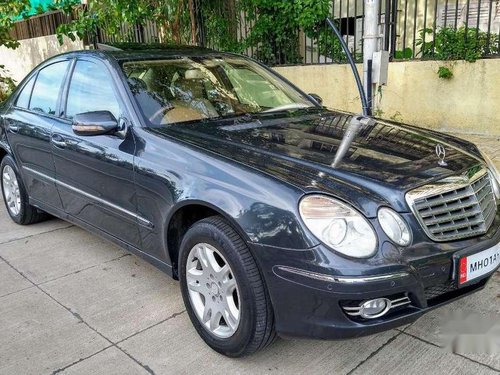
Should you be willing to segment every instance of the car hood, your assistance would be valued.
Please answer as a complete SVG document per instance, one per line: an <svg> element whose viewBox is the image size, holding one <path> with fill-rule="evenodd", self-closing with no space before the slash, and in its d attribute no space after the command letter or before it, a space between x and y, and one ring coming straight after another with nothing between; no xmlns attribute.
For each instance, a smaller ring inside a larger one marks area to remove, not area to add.
<svg viewBox="0 0 500 375"><path fill-rule="evenodd" d="M476 147L468 142L435 132L400 124L377 120L361 128L348 140L352 130L351 121L354 115L346 113L329 111L320 113L282 116L277 115L246 121L229 121L174 125L162 128L151 128L156 133L171 136L227 158L260 170L306 191L326 191L346 197L352 196L352 189L369 193L379 201L387 202L400 211L407 209L404 199L404 192L429 182L462 172L480 162ZM344 155L338 155L343 141L346 151ZM445 154L438 155L444 149Z"/></svg>

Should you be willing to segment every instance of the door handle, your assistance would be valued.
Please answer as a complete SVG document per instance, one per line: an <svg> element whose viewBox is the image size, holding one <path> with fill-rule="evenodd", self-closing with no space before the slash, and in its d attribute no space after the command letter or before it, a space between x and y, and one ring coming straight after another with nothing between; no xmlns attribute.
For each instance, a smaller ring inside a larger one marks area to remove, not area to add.
<svg viewBox="0 0 500 375"><path fill-rule="evenodd" d="M19 126L10 124L8 126L8 130L12 133L18 133L19 130Z"/></svg>
<svg viewBox="0 0 500 375"><path fill-rule="evenodd" d="M54 146L58 148L65 148L67 144L66 141L61 135L57 134L53 134L51 138L51 140Z"/></svg>

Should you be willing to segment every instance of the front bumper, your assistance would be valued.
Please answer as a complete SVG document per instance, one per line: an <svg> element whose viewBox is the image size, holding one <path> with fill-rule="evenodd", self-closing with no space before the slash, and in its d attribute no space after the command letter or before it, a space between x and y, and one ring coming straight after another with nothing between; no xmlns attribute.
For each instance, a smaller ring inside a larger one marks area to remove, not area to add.
<svg viewBox="0 0 500 375"><path fill-rule="evenodd" d="M359 264L365 266L359 273L346 274L339 266L338 259L325 259L333 253L321 245L312 249L301 251L251 245L253 251L264 275L271 298L275 315L277 332L282 336L315 338L322 339L341 339L364 336L411 323L428 311L451 302L482 289L496 270L463 286L458 287L457 276L457 264L460 257L470 255L491 247L500 242L500 229L488 239L478 240L475 245L457 250L440 253L436 256L427 256L403 261L394 259L374 261L367 266L360 259ZM386 315L375 319L365 319L348 315L342 307L349 306L358 306L361 302L376 298L398 299L406 296L411 303L390 310Z"/></svg>

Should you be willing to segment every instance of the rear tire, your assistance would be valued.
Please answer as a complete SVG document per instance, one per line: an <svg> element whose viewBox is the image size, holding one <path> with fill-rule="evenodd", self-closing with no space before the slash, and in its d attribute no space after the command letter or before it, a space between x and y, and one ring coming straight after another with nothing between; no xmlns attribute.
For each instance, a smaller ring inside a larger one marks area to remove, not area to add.
<svg viewBox="0 0 500 375"><path fill-rule="evenodd" d="M19 174L15 163L11 156L7 155L2 160L0 164L0 174L1 188L4 202L8 213L12 220L17 223L23 225L29 225L47 219L48 215L44 212L29 204L28 195L23 182Z"/></svg>
<svg viewBox="0 0 500 375"><path fill-rule="evenodd" d="M213 216L195 223L184 236L180 247L179 264L179 272L182 295L191 321L200 336L211 348L220 353L232 357L241 357L255 352L271 344L275 338L274 317L269 296L261 274L253 257L244 241L224 219L218 216Z"/></svg>

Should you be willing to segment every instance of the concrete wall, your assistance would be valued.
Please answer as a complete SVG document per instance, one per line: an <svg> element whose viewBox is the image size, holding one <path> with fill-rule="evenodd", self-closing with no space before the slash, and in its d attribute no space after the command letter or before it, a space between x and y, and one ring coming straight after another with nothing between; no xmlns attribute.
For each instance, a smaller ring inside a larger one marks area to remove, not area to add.
<svg viewBox="0 0 500 375"><path fill-rule="evenodd" d="M4 65L11 76L19 83L33 68L46 59L57 54L73 50L83 49L83 43L79 40L72 42L69 38L65 38L62 47L59 43L55 35L47 36L24 40L20 40L20 46L14 50L3 47L0 47L0 65Z"/></svg>
<svg viewBox="0 0 500 375"><path fill-rule="evenodd" d="M389 84L381 90L376 99L377 116L438 130L448 130L469 133L500 135L500 58L489 60L480 60L475 63L455 62L447 65L452 69L454 76L451 80L438 79L437 70L444 62L432 61L393 62L389 68ZM319 94L324 100L324 104L328 107L356 112L361 112L359 96L349 65L314 65L308 66L279 67L275 69L306 92Z"/></svg>

